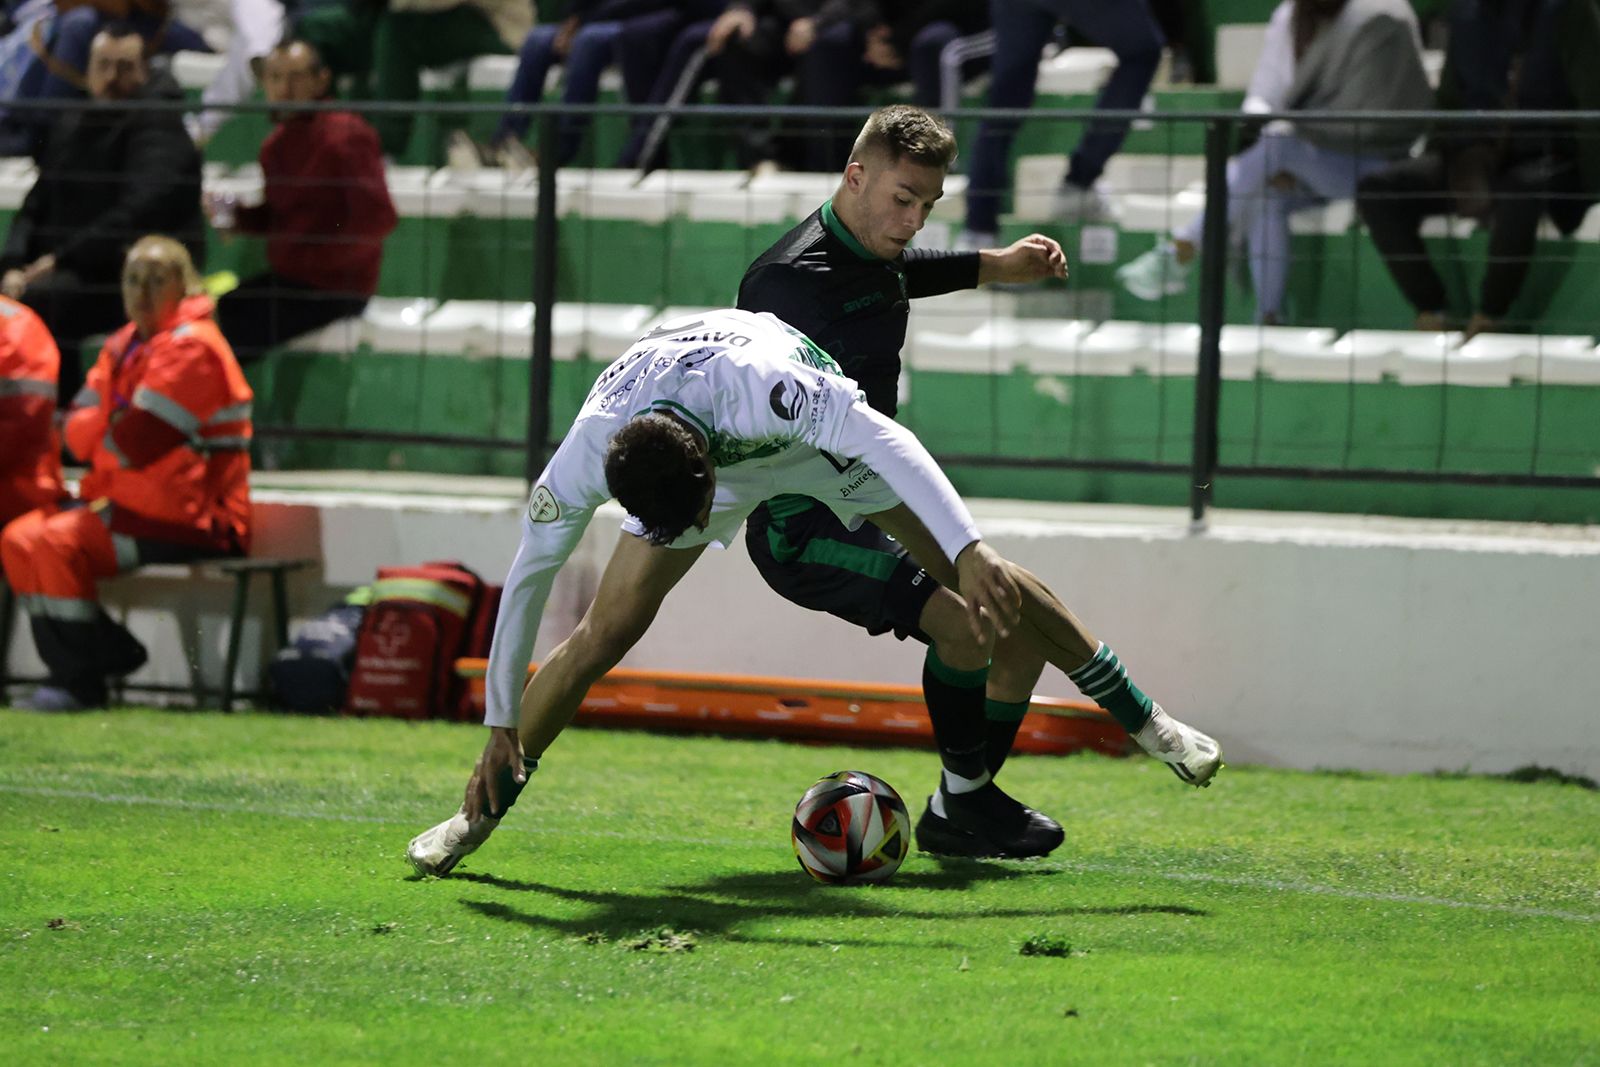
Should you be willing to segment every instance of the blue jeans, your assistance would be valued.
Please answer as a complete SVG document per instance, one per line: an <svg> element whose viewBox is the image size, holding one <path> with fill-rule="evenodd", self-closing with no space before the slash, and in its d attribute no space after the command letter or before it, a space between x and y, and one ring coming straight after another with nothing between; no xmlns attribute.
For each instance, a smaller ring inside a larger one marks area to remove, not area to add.
<svg viewBox="0 0 1600 1067"><path fill-rule="evenodd" d="M619 21L603 21L585 24L576 31L564 63L562 101L571 104L592 104L598 99L600 74L614 61L615 49L624 24ZM553 47L558 24L543 24L531 30L520 48L518 65L506 98L507 103L537 103L541 100L547 73L557 60ZM576 157L588 124L587 116L563 116L560 121L560 164L566 164ZM501 120L494 136L495 141L526 138L532 117L525 114L506 114Z"/></svg>
<svg viewBox="0 0 1600 1067"><path fill-rule="evenodd" d="M1290 216L1297 211L1338 199L1354 198L1359 180L1388 166L1391 161L1386 156L1349 154L1320 147L1294 134L1265 134L1249 148L1227 161L1228 223L1243 235L1257 300L1257 318L1280 317L1290 264ZM1200 245L1205 213L1173 232L1177 239ZM1281 189L1270 184L1280 174L1294 178L1293 188Z"/></svg>
<svg viewBox="0 0 1600 1067"><path fill-rule="evenodd" d="M1097 109L1138 110L1155 72L1166 41L1145 0L990 0L990 11L996 42L988 107L1026 109L1033 104L1040 55L1057 22L1062 21L1097 45L1114 51L1118 64L1096 100ZM1009 157L1018 122L982 122L972 159L967 206L967 228L987 234L997 230L1001 194L1009 182ZM1091 122L1071 156L1067 180L1080 187L1090 187L1125 140L1127 122Z"/></svg>

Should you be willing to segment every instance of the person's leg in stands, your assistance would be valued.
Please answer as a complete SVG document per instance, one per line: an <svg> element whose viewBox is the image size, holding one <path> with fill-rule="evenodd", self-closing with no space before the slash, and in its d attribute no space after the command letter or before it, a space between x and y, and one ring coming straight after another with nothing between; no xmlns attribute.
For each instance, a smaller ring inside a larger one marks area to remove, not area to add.
<svg viewBox="0 0 1600 1067"><path fill-rule="evenodd" d="M784 25L774 19L762 19L748 40L733 35L712 62L713 75L718 81L718 102L730 106L749 107L765 105L770 102L778 80L788 71L790 64L782 46ZM737 155L739 167L750 169L761 163L775 160L779 150L769 124L759 121L745 121L738 124Z"/></svg>
<svg viewBox="0 0 1600 1067"><path fill-rule="evenodd" d="M707 68L703 63L690 74L690 68L705 47L714 19L702 19L688 24L678 31L660 66L646 99L649 104L666 104L681 90L685 100L691 100L694 90L707 75ZM665 164L664 139L649 160L643 158L655 121L652 117L635 121L628 140L616 162L616 167L652 170ZM623 65L625 83L628 78L627 70L630 60L626 53L626 36L619 44L619 62ZM693 76L694 84L680 88L680 81L688 76Z"/></svg>
<svg viewBox="0 0 1600 1067"><path fill-rule="evenodd" d="M322 3L315 6L302 5L294 17L291 35L312 44L336 79L350 78L350 93L355 100L369 98L373 59L373 45L380 13L367 4Z"/></svg>
<svg viewBox="0 0 1600 1067"><path fill-rule="evenodd" d="M379 20L373 47L374 87L378 99L393 102L413 102L420 98L420 78L422 69L444 66L479 55L506 54L509 50L483 12L469 4L437 12L386 12ZM410 139L414 117L406 111L371 116L386 155L397 159L404 154Z"/></svg>
<svg viewBox="0 0 1600 1067"><path fill-rule="evenodd" d="M1094 0L1057 0L1068 25L1098 46L1114 51L1118 63L1098 95L1095 106L1099 110L1139 110L1160 61L1166 41L1145 0L1126 0L1109 4ZM1091 188L1103 171L1107 162L1122 147L1129 125L1126 121L1091 121L1070 158L1066 182L1080 190Z"/></svg>
<svg viewBox="0 0 1600 1067"><path fill-rule="evenodd" d="M908 55L902 57L913 86L913 103L926 109L936 109L941 105L942 83L941 53L947 45L961 36L961 29L954 21L938 20L921 27L911 40Z"/></svg>
<svg viewBox="0 0 1600 1067"><path fill-rule="evenodd" d="M518 63L505 98L507 104L531 104L540 102L549 70L555 63L554 42L560 27L555 23L537 25L527 34L518 51ZM501 117L492 141L498 144L510 139L525 140L531 125L531 115L508 113Z"/></svg>
<svg viewBox="0 0 1600 1067"><path fill-rule="evenodd" d="M1494 177L1487 264L1482 284L1479 306L1468 326L1469 335L1497 329L1523 288L1534 252L1540 220L1558 202L1579 194L1578 168L1572 160L1553 155L1540 155L1514 164Z"/></svg>
<svg viewBox="0 0 1600 1067"><path fill-rule="evenodd" d="M1043 48L1059 18L1057 12L1028 0L991 0L990 9L995 42L987 107L1026 110L1034 100L1039 61ZM981 122L972 156L967 197L966 229L977 245L993 245L998 227L1001 200L1010 178L1009 152L1019 124L1013 120Z"/></svg>
<svg viewBox="0 0 1600 1067"><path fill-rule="evenodd" d="M1449 194L1445 163L1439 154L1430 153L1394 164L1359 181L1357 191L1357 208L1369 234L1401 292L1416 312L1418 328L1443 329L1447 300L1445 285L1429 259L1420 231L1426 217L1449 214L1455 206Z"/></svg>
<svg viewBox="0 0 1600 1067"><path fill-rule="evenodd" d="M796 59L795 105L825 107L845 107L858 103L862 88L867 79L867 66L863 59L864 35L856 24L847 20L830 24L818 31L810 47ZM854 120L844 123L810 120L801 153L808 171L833 173L842 167L859 124Z"/></svg>
<svg viewBox="0 0 1600 1067"><path fill-rule="evenodd" d="M568 104L594 104L598 99L600 78L605 70L615 62L616 44L622 30L622 21L608 20L584 24L576 31L564 65L562 101ZM569 115L563 117L560 124L560 161L563 165L572 162L578 154L590 122L586 116Z"/></svg>
<svg viewBox="0 0 1600 1067"><path fill-rule="evenodd" d="M247 279L217 302L217 322L239 361L247 363L300 336L342 319L359 315L369 300L360 294L332 292L287 279L268 271Z"/></svg>

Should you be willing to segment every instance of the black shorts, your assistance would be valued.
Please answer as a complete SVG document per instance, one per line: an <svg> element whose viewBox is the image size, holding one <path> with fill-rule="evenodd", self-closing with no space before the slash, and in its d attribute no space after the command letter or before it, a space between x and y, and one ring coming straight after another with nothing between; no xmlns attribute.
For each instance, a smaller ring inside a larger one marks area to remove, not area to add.
<svg viewBox="0 0 1600 1067"><path fill-rule="evenodd" d="M939 584L907 556L902 546L869 522L854 531L848 530L829 508L810 498L789 495L766 502L748 516L745 539L750 558L769 586L788 601L812 610L825 612L862 627L873 635L893 631L897 638L913 637L928 643L918 624L924 607Z"/></svg>

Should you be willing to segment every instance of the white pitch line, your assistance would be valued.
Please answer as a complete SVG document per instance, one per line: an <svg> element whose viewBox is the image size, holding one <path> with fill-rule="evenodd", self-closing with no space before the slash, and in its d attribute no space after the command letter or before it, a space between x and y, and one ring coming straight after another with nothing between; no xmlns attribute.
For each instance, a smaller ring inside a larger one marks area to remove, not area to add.
<svg viewBox="0 0 1600 1067"><path fill-rule="evenodd" d="M1300 882L1056 860L1052 861L1022 861L1034 869L1098 873L1135 878L1154 878L1358 900L1462 909L1581 923L1600 923L1600 914L1528 906L1459 900L1425 895L1355 889ZM404 818L147 796L138 794L114 794L0 782L0 793L168 808L177 810L234 813L303 820L411 826L421 823L426 817ZM736 848L766 848L736 841L651 835L647 837L606 830L511 827L498 831L543 836L601 837L651 843Z"/></svg>

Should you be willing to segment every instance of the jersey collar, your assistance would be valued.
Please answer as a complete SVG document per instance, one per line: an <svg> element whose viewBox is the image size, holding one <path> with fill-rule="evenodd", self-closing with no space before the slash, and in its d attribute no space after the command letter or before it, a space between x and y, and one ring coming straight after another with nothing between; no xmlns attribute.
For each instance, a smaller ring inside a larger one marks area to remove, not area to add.
<svg viewBox="0 0 1600 1067"><path fill-rule="evenodd" d="M862 259L877 262L883 262L883 260L866 249L836 216L830 199L821 206L821 217L825 227L838 238L855 254Z"/></svg>

